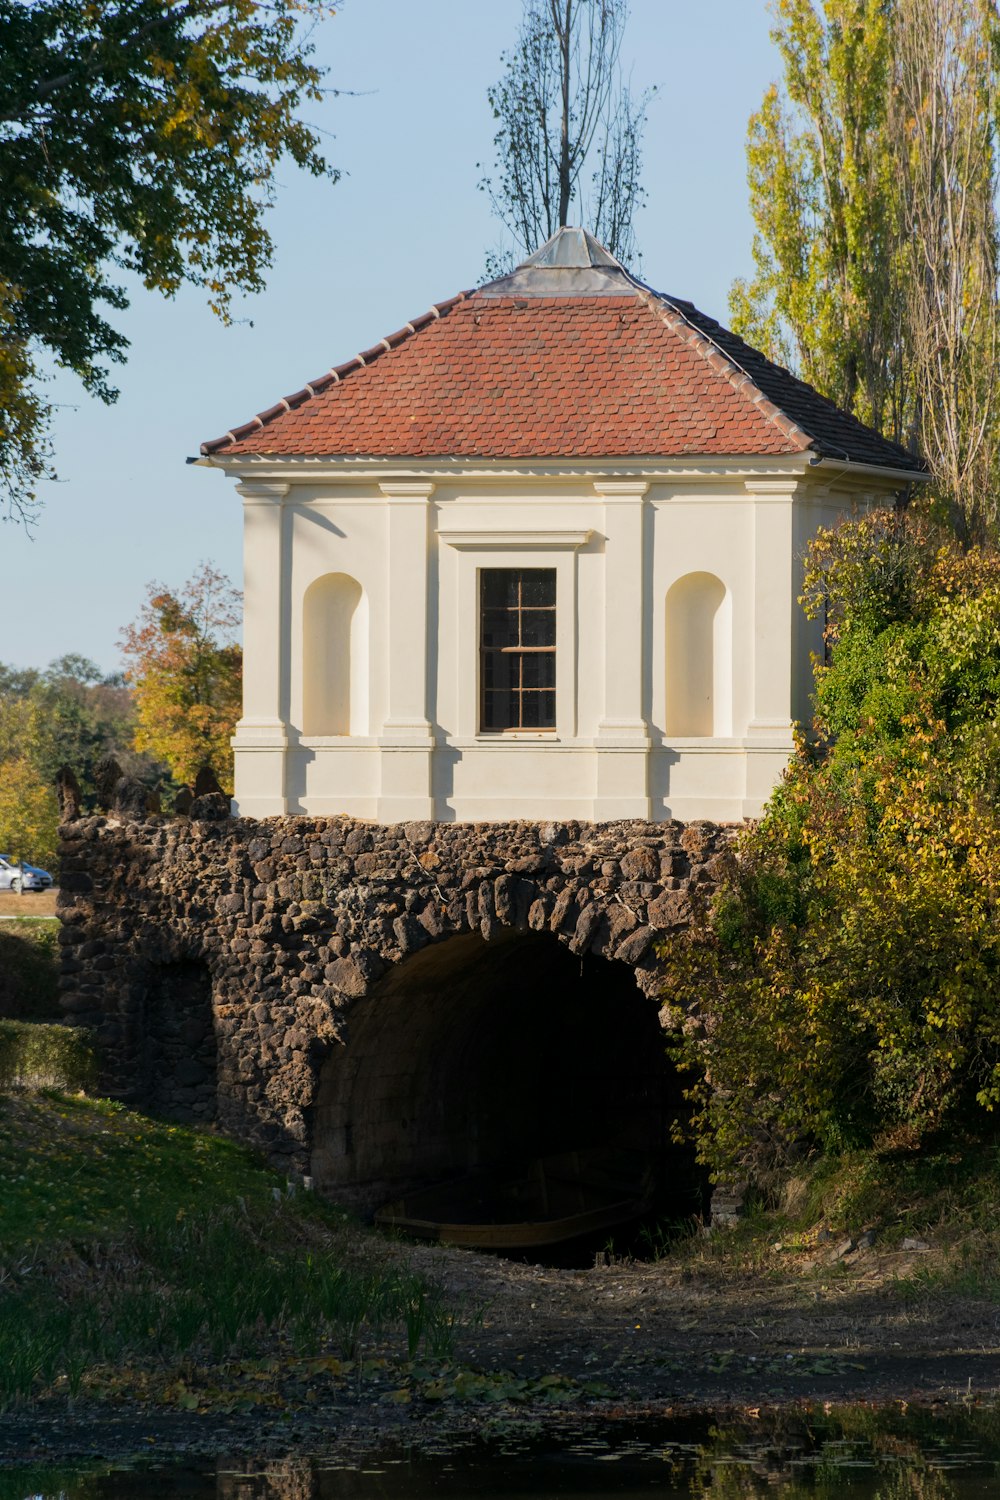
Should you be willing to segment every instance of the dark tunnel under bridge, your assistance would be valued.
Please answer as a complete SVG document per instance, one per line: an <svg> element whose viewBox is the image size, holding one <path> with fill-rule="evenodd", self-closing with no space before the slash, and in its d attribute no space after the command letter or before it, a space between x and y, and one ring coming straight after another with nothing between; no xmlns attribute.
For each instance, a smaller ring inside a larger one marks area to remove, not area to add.
<svg viewBox="0 0 1000 1500"><path fill-rule="evenodd" d="M318 1188L366 1212L413 1187L512 1162L598 1146L624 1147L647 1154L658 1178L661 1201L670 1202L673 1186L691 1192L691 1167L671 1141L671 1125L682 1102L676 1074L668 1059L657 1004L641 992L628 965L592 956L576 957L552 936L507 931L488 944L477 934L465 934L432 946L393 968L349 1013L346 1043L327 1060L321 1077L313 1126L312 1174Z"/></svg>

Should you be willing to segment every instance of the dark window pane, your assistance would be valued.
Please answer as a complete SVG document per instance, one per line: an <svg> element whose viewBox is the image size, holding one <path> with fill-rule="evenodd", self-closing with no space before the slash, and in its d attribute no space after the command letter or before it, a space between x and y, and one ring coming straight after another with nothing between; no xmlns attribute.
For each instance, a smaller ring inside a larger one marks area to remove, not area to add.
<svg viewBox="0 0 1000 1500"><path fill-rule="evenodd" d="M555 693L548 691L528 691L521 694L522 706L522 726L528 728L552 728L555 724Z"/></svg>
<svg viewBox="0 0 1000 1500"><path fill-rule="evenodd" d="M519 671L520 655L515 653L484 652L483 657L483 687L490 690L505 690L519 685Z"/></svg>
<svg viewBox="0 0 1000 1500"><path fill-rule="evenodd" d="M520 611L521 629L520 645L528 647L547 647L555 645L556 615L554 610L533 609Z"/></svg>
<svg viewBox="0 0 1000 1500"><path fill-rule="evenodd" d="M526 654L522 657L523 667L523 687L528 688L555 688L555 653L547 653Z"/></svg>
<svg viewBox="0 0 1000 1500"><path fill-rule="evenodd" d="M486 691L484 695L483 728L489 730L504 730L517 726L517 710L518 696L516 692Z"/></svg>
<svg viewBox="0 0 1000 1500"><path fill-rule="evenodd" d="M490 608L483 611L481 644L484 649L500 647L517 644L517 612Z"/></svg>
<svg viewBox="0 0 1000 1500"><path fill-rule="evenodd" d="M503 608L516 607L518 600L518 571L509 569L484 569L481 574L482 604L484 608Z"/></svg>
<svg viewBox="0 0 1000 1500"><path fill-rule="evenodd" d="M521 575L521 606L554 606L556 602L556 569L532 569L523 571Z"/></svg>

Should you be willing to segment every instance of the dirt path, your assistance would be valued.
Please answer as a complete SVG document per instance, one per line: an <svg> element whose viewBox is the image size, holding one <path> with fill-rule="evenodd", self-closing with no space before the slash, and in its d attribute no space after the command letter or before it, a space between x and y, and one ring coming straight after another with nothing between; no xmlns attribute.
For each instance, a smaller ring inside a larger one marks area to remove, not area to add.
<svg viewBox="0 0 1000 1500"><path fill-rule="evenodd" d="M919 1276L931 1256L926 1253L858 1251L838 1263L803 1272L798 1265L749 1277L706 1266L679 1267L665 1262L619 1264L583 1271L552 1270L429 1246L411 1253L417 1265L471 1305L484 1307L481 1325L464 1332L458 1356L476 1367L515 1366L535 1375L549 1372L604 1382L616 1400L691 1405L705 1402L822 1399L951 1399L970 1390L983 1396L1000 1394L1000 1304L936 1290Z"/></svg>

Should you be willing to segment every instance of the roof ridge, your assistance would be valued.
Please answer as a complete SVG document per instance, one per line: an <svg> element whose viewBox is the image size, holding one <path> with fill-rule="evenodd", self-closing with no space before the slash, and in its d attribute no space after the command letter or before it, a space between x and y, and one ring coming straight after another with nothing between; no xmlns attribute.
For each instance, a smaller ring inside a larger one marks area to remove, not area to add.
<svg viewBox="0 0 1000 1500"><path fill-rule="evenodd" d="M684 313L678 303L665 294L656 292L631 276L638 298L672 331L677 332L710 366L717 373L723 376L736 391L744 395L789 439L798 441L804 451L816 446L814 439L763 392L751 375L723 347L700 330Z"/></svg>
<svg viewBox="0 0 1000 1500"><path fill-rule="evenodd" d="M477 288L464 291L431 307L428 311L407 322L403 327L379 340L375 345L305 384L301 390L279 400L275 405L229 431L221 438L201 443L201 455L207 456L264 428L276 418L304 404L333 385L341 383L347 375L371 365L383 354L397 348L426 327L450 313L458 304L473 296Z"/></svg>

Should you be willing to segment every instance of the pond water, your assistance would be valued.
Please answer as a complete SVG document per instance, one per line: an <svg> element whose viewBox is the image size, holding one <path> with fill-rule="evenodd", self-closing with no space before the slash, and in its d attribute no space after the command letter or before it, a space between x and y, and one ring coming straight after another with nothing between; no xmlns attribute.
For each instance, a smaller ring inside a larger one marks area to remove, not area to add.
<svg viewBox="0 0 1000 1500"><path fill-rule="evenodd" d="M193 1460L164 1465L139 1461L129 1464L0 1469L0 1500L431 1500L625 1500L636 1497L676 1500L902 1500L996 1500L1000 1495L1000 1410L952 1409L939 1414L915 1410L856 1407L816 1412L800 1410L757 1417L709 1414L655 1423L566 1428L557 1436L499 1431L487 1439L449 1441L417 1453L398 1447L374 1455Z"/></svg>

